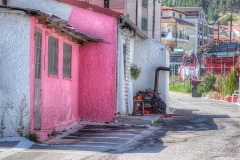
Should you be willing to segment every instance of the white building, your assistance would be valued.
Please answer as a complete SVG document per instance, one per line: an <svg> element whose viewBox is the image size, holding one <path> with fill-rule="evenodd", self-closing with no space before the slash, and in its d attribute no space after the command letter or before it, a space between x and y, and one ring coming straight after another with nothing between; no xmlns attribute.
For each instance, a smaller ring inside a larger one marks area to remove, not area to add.
<svg viewBox="0 0 240 160"><path fill-rule="evenodd" d="M206 15L202 7L175 7L175 9L186 13L185 18L185 20L195 25L194 27L188 27L187 31L186 29L186 33L187 35L188 33L190 42L185 49L186 49L186 52L189 52L193 48L196 54L198 49L199 48L213 41L214 35L214 31L213 26L209 25L206 19Z"/></svg>
<svg viewBox="0 0 240 160"><path fill-rule="evenodd" d="M175 48L181 48L185 49L189 44L189 35L187 34L186 33L189 27L194 27L195 25L185 20L185 12L177 10L177 9L170 7L162 6L162 14L161 27L162 25L161 32L161 42L168 45L169 46L171 46Z"/></svg>

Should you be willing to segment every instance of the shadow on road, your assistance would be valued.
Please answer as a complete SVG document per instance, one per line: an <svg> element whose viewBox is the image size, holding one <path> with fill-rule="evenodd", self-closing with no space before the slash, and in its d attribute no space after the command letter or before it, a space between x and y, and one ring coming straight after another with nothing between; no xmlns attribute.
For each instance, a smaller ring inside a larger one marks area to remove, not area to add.
<svg viewBox="0 0 240 160"><path fill-rule="evenodd" d="M197 110L186 110L178 109L175 111L175 115L181 115L179 116L174 116L170 118L164 118L157 126L159 129L152 135L138 143L138 145L131 151L129 152L134 153L139 153L140 150L143 154L146 150L146 153L158 153L162 151L166 147L165 143L178 143L187 141L186 136L190 133L195 133L199 131L216 130L218 130L218 127L214 121L215 118L231 118L227 115L201 115L193 113L195 111L199 111ZM177 135L183 135L181 139L181 136L179 136L176 138L166 138L168 132L173 132L177 134Z"/></svg>
<svg viewBox="0 0 240 160"><path fill-rule="evenodd" d="M88 151L92 151L106 153L157 153L161 152L166 147L165 143L177 143L184 142L187 138L175 138L169 139L167 135L170 132L180 133L182 135L193 132L212 130L218 130L218 127L214 121L214 118L231 118L226 115L202 115L194 113L198 110L183 110L177 109L174 114L183 116L174 116L170 118L165 118L157 124L157 130L153 134L149 135L141 135L143 130L148 130L149 128L143 127L137 128L132 126L124 127L119 126L117 127L107 127L107 125L102 125L105 127L99 127L89 126L64 138L68 139L75 138L78 134L80 139L78 143L70 145L34 145L29 149L32 150L57 150ZM134 136L147 136L144 138L135 139ZM113 138L108 142L107 140L109 136ZM96 133L100 138L93 137ZM110 145L100 145L106 142ZM87 129L94 129L92 131ZM104 139L106 136L106 140ZM130 139L134 139L134 141Z"/></svg>

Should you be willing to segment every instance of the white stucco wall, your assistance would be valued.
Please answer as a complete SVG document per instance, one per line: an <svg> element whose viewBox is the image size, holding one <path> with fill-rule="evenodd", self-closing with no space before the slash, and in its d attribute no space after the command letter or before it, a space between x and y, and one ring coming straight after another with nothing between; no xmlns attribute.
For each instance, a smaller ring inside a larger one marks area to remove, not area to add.
<svg viewBox="0 0 240 160"><path fill-rule="evenodd" d="M125 89L125 84L124 67L124 61L123 48L123 44L125 44L125 42L124 38L122 34L123 31L119 29L118 36L118 43L117 60L117 112L121 114L126 114L127 110L126 106Z"/></svg>
<svg viewBox="0 0 240 160"><path fill-rule="evenodd" d="M15 6L24 8L37 9L42 11L43 12L50 14L54 14L59 17L65 20L68 20L73 7L73 6L63 3L59 2L55 0L8 0L8 5L11 6Z"/></svg>
<svg viewBox="0 0 240 160"><path fill-rule="evenodd" d="M145 91L145 90L150 88L154 89L155 77L155 71L157 67L169 67L169 54L166 53L166 47L158 42L151 40L136 40L134 50L133 63L138 65L141 69L141 73L138 79L136 80L132 80L133 82L133 94L136 95L136 92L141 91ZM166 103L167 107L169 107L169 85L168 81L169 77L169 72L167 71L160 71L159 78L159 85L158 92L163 94L160 95L164 102Z"/></svg>
<svg viewBox="0 0 240 160"><path fill-rule="evenodd" d="M24 97L26 95L27 105L26 111L29 112L30 108L30 103L29 105L30 97L30 60L30 17L22 12L7 11L4 9L0 9L0 46L0 122L3 118L4 109L8 103L12 103L14 108L8 108L3 121L5 125L6 129L3 130L5 136L16 136L17 134L16 129L18 128L17 124L19 121L19 114L15 111L20 109L19 108ZM29 115L28 113L24 120L24 126L29 125ZM1 129L1 123L0 126Z"/></svg>

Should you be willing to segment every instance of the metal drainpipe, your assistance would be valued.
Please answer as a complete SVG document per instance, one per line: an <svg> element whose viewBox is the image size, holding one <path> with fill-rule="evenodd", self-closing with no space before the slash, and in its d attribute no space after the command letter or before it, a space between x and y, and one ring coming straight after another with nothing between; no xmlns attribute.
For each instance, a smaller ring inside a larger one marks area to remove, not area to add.
<svg viewBox="0 0 240 160"><path fill-rule="evenodd" d="M136 21L136 25L138 28L138 0L136 0L136 16L135 14Z"/></svg>
<svg viewBox="0 0 240 160"><path fill-rule="evenodd" d="M154 91L157 92L158 92L158 87L159 73L161 70L164 71L170 71L170 68L168 67L158 67L155 71L155 78Z"/></svg>
<svg viewBox="0 0 240 160"><path fill-rule="evenodd" d="M155 39L155 0L153 0L153 14L152 19L153 17L152 22L152 39Z"/></svg>

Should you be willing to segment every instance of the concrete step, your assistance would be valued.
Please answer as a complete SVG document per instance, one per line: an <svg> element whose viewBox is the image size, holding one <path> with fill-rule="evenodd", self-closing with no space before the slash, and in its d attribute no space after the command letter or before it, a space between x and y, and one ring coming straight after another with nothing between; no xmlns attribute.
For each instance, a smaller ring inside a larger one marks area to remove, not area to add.
<svg viewBox="0 0 240 160"><path fill-rule="evenodd" d="M116 118L115 117L115 122L120 124L124 124L139 125L153 125L155 121L161 120L160 119L160 114L155 115L154 113L154 115L150 115L138 116L120 116Z"/></svg>

